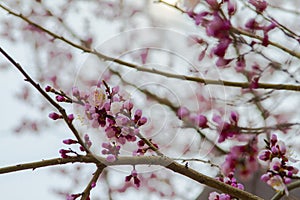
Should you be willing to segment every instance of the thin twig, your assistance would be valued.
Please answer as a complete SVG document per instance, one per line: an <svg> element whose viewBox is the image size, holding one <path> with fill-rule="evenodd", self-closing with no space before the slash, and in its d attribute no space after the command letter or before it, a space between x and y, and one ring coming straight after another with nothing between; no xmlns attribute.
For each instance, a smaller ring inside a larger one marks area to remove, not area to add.
<svg viewBox="0 0 300 200"><path fill-rule="evenodd" d="M105 167L104 165L102 165L98 166L98 167L95 173L94 173L92 178L82 194L81 199L81 200L85 200L89 198L91 189L94 187L100 175Z"/></svg>
<svg viewBox="0 0 300 200"><path fill-rule="evenodd" d="M38 168L43 168L43 167L59 165L70 163L80 162L81 163L95 163L100 162L95 158L91 157L93 156L86 155L88 156L77 156L65 158L57 158L39 161L37 162L26 163L22 164L18 164L10 166L0 168L0 174L5 174L20 171L27 170L29 169L34 170Z"/></svg>

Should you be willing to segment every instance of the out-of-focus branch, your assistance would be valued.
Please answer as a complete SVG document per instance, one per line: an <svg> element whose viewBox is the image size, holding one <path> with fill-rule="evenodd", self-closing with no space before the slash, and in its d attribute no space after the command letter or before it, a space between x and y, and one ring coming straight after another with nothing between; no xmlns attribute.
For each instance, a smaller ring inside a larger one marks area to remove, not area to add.
<svg viewBox="0 0 300 200"><path fill-rule="evenodd" d="M151 68L146 68L142 66L135 64L119 59L105 55L95 50L75 43L63 37L58 35L30 20L21 14L19 14L0 4L0 8L4 9L9 13L21 19L51 36L56 39L60 40L84 52L96 55L103 60L112 62L131 68L138 70L136 71L146 72L163 76L170 78L172 78L189 81L195 82L202 83L206 85L220 85L234 87L245 88L249 88L252 84L248 82L236 82L221 80L204 79L199 77L175 74ZM300 91L300 85L277 84L263 83L258 83L257 89L268 89L285 90ZM237 31L241 34L246 35L250 37L253 36L249 33L238 29L233 29L233 31ZM300 54L287 49L287 50L296 55L300 58ZM270 41L270 44L272 45L276 44ZM281 49L285 49L287 48L282 47ZM256 37L255 35L252 37Z"/></svg>

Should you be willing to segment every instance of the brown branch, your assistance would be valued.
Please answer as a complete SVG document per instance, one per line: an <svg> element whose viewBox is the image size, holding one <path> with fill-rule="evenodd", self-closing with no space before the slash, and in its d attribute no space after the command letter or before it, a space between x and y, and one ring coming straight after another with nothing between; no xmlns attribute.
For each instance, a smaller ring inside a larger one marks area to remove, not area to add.
<svg viewBox="0 0 300 200"><path fill-rule="evenodd" d="M299 59L300 59L300 53L292 50L277 43L269 40L268 43L268 44L278 48L287 53ZM246 31L239 28L231 27L231 31L237 34L245 35L246 36L262 41L264 40L264 38L260 36L256 35Z"/></svg>
<svg viewBox="0 0 300 200"><path fill-rule="evenodd" d="M96 171L93 175L93 176L83 193L82 192L81 200L85 200L88 199L89 195L90 197L90 192L93 187L93 184L97 184L96 183L100 175L105 167L104 165L100 165L100 167L99 165Z"/></svg>
<svg viewBox="0 0 300 200"><path fill-rule="evenodd" d="M84 163L93 163L97 164L101 168L105 168L106 166L127 165L159 165L167 168L175 172L190 178L195 181L202 184L212 187L225 193L227 193L238 198L250 200L264 200L257 196L245 191L236 188L219 181L214 178L205 175L192 169L180 164L176 162L172 159L165 156L140 156L132 157L128 156L120 157L114 162L107 162L105 158L97 156L93 157L89 155L84 156L78 156L66 158L58 158L36 162L24 164L15 165L3 168L0 168L0 174L14 172L29 169L34 169L42 167L64 164L69 163L79 162Z"/></svg>
<svg viewBox="0 0 300 200"><path fill-rule="evenodd" d="M202 83L206 85L220 85L234 87L245 88L249 88L251 83L247 82L236 82L221 80L204 79L202 78L184 75L179 75L155 69L149 68L145 68L142 66L138 65L119 59L105 55L95 50L75 43L63 37L56 34L37 24L25 17L21 14L19 14L0 4L0 8L4 9L9 13L23 20L32 25L51 36L56 39L60 40L70 45L75 48L87 53L93 54L97 56L101 59L106 61L110 61L130 68L136 69L137 71L146 72L171 78L195 82ZM258 83L258 89L268 89L285 90L300 91L300 85L277 84L263 83ZM242 34L255 37L255 35L251 35L250 33L242 31L238 29L233 29L233 31L238 31ZM282 47L282 49L285 49L291 53L300 57L300 54L292 51L286 48ZM275 45L276 43L270 42L271 45ZM257 39L262 39L261 37L257 36Z"/></svg>
<svg viewBox="0 0 300 200"><path fill-rule="evenodd" d="M63 164L79 162L82 163L93 163L98 162L97 159L96 159L91 156L77 156L75 157L61 158L57 158L35 162L28 163L24 164L18 164L6 167L0 168L0 174L4 174L9 173L30 169L35 170L35 169L49 166L61 165Z"/></svg>
<svg viewBox="0 0 300 200"><path fill-rule="evenodd" d="M76 138L78 142L84 149L88 154L91 154L90 150L88 149L83 141L80 136L77 130L69 119L67 114L64 108L62 107L56 102L41 88L39 84L34 81L26 72L19 63L18 63L5 51L0 47L0 52L5 56L8 61L18 69L25 78L25 81L29 82L49 103L57 109L62 116L65 122Z"/></svg>

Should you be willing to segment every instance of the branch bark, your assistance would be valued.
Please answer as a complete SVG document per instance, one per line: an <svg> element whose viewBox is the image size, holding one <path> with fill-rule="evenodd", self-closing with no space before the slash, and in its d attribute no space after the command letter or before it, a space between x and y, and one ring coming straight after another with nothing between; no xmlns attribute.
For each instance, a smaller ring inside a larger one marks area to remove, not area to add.
<svg viewBox="0 0 300 200"><path fill-rule="evenodd" d="M84 156L80 156L65 158L58 158L36 162L31 163L21 164L0 168L0 174L14 172L29 169L33 169L49 166L59 165L64 164L77 162L86 163L95 163L99 167L104 169L106 166L125 165L157 165L162 166L173 171L174 172L190 178L191 179L199 183L204 184L211 187L241 199L248 200L263 200L263 199L246 191L240 190L203 174L176 162L172 159L168 157L164 156L143 156L131 157L123 156L125 157L120 157L114 162L107 162L105 158L98 156L93 156L88 155Z"/></svg>

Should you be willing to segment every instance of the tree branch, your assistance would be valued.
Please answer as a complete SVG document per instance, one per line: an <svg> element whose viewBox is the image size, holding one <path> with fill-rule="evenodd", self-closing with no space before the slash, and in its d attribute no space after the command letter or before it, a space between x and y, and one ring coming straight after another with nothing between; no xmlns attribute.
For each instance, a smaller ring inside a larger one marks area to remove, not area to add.
<svg viewBox="0 0 300 200"><path fill-rule="evenodd" d="M205 79L197 77L184 75L180 75L167 72L151 68L145 68L142 66L138 65L119 59L105 55L95 50L75 43L63 37L56 34L37 24L25 17L21 14L19 14L0 4L0 8L4 9L10 14L19 18L33 26L34 26L44 32L56 39L60 40L84 52L96 55L101 59L105 61L109 61L131 68L138 70L136 71L146 72L163 76L170 78L195 82L202 83L206 85L220 85L233 87L246 88L250 87L251 83L247 82L236 82L221 80ZM285 90L300 91L300 85L277 84L263 83L258 83L258 89L268 89ZM248 33L237 29L234 31L240 31L240 33L245 35ZM299 56L298 53L294 52L293 54ZM275 43L270 42L273 46ZM249 38L252 35L248 34ZM281 49L285 49L283 46Z"/></svg>
<svg viewBox="0 0 300 200"><path fill-rule="evenodd" d="M60 165L70 163L80 162L83 163L94 163L98 160L90 156L77 156L75 157L61 158L57 158L35 162L27 163L23 164L19 164L6 167L0 168L0 174L4 174L14 172L31 169L34 170L38 168L40 168L50 166ZM106 165L101 164L104 166Z"/></svg>
<svg viewBox="0 0 300 200"><path fill-rule="evenodd" d="M89 195L90 197L90 193L91 189L94 187L94 183L95 185L100 175L105 167L104 165L102 165L98 166L98 167L92 178L86 188L82 194L81 200L85 200L88 199Z"/></svg>
<svg viewBox="0 0 300 200"><path fill-rule="evenodd" d="M58 158L36 162L24 164L15 165L7 167L0 168L0 174L7 173L29 169L34 169L42 167L64 164L69 163L79 162L84 163L93 163L97 164L101 168L105 168L106 166L125 165L159 165L167 168L175 172L185 176L199 183L212 187L221 191L229 194L238 198L250 200L264 200L257 196L245 191L236 188L219 181L178 163L172 159L168 157L164 156L140 156L132 157L128 156L120 157L114 162L107 162L105 158L98 156L93 157L89 155L84 156L78 156L66 158Z"/></svg>

